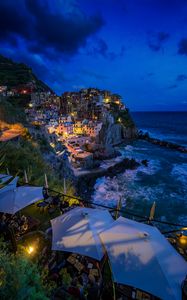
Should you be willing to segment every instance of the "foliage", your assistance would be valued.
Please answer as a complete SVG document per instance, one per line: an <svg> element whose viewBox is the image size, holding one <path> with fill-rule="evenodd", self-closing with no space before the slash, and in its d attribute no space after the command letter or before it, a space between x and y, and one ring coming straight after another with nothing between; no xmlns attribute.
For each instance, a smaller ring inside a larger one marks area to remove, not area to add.
<svg viewBox="0 0 187 300"><path fill-rule="evenodd" d="M1 241L0 246L0 299L19 300L45 300L49 299L46 294L46 291L48 291L48 287L44 283L43 279L43 275L38 270L38 266L34 263L22 252L18 253L15 255L6 251Z"/></svg>
<svg viewBox="0 0 187 300"><path fill-rule="evenodd" d="M16 106L18 105L10 101L10 99L1 99L0 97L0 120L12 124L10 123L15 123L17 122L25 124L26 123L26 119L24 111L22 107Z"/></svg>
<svg viewBox="0 0 187 300"><path fill-rule="evenodd" d="M21 109L28 107L28 103L29 103L31 99L30 95L26 95L22 94L24 95L18 94L20 95L15 95L8 98L7 98L10 103L15 107L17 106L20 110Z"/></svg>
<svg viewBox="0 0 187 300"><path fill-rule="evenodd" d="M62 276L62 280L63 284L67 287L71 284L72 279L70 275L67 271L67 268L62 268L60 272L58 273Z"/></svg>
<svg viewBox="0 0 187 300"><path fill-rule="evenodd" d="M48 91L50 90L48 86L41 81L37 79L37 78L33 73L31 68L30 68L26 65L22 63L16 63L11 60L1 55L0 56L0 85L4 85L8 87L9 88L15 87L29 83L34 83L38 91Z"/></svg>
<svg viewBox="0 0 187 300"><path fill-rule="evenodd" d="M51 152L49 151L53 150L49 144L49 143L45 137L41 137L40 134L38 139L37 137L37 140L40 146L40 149L42 153L45 152Z"/></svg>
<svg viewBox="0 0 187 300"><path fill-rule="evenodd" d="M47 140L39 134L39 138L34 140L30 135L28 131L25 127L27 123L26 116L24 109L25 104L28 102L30 95L20 95L7 98L3 97L0 97L0 131L4 130L5 128L19 130L21 133L21 137L18 142L12 141L5 143L0 143L0 164L1 172L6 172L6 168L8 168L11 175L18 175L23 182L24 178L24 170L26 170L30 183L37 185L44 185L44 174L47 174L48 182L50 189L57 190L55 191L63 192L63 184L57 170L56 174L54 170L43 158L43 153L52 152L52 150ZM0 55L0 85L7 85L8 89L23 84L32 83L37 91L37 92L44 91L51 91L44 83L37 79L30 68L23 64L13 62L12 60ZM74 195L74 190L68 182L67 185L67 194ZM38 133L40 133L40 128L38 128Z"/></svg>
<svg viewBox="0 0 187 300"><path fill-rule="evenodd" d="M132 128L133 127L135 126L134 122L128 110L122 110L116 109L112 111L112 113L114 117L115 122L117 123L121 123L123 126Z"/></svg>
<svg viewBox="0 0 187 300"><path fill-rule="evenodd" d="M5 156L4 167L9 169L10 173L14 175L18 172L20 177L23 178L23 174L24 170L30 171L29 172L29 174L32 179L32 176L38 174L38 178L39 177L44 174L45 168L45 164L41 156L38 148L32 145L32 142L22 139L19 143L9 142L5 145L4 146L4 152Z"/></svg>
<svg viewBox="0 0 187 300"><path fill-rule="evenodd" d="M22 138L21 138L20 142L13 142L9 141L8 143L4 144L0 144L0 148L1 160L0 158L1 165L0 165L2 174L4 171L6 174L6 168L10 169L9 170L10 174L19 176L21 181L24 181L24 170L26 170L30 183L37 185L43 186L45 182L44 179L44 174L47 174L48 182L50 189L60 192L64 192L62 180L59 178L58 173L55 172L50 165L45 162L42 156L40 145L36 142ZM75 190L73 186L67 181L66 186L67 194L71 196L75 195ZM71 205L76 204L72 198Z"/></svg>

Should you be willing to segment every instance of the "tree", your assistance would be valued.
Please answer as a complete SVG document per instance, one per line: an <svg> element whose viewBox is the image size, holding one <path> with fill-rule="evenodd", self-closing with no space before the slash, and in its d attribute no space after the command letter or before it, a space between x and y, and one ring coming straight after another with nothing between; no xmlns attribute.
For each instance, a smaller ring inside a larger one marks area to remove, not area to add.
<svg viewBox="0 0 187 300"><path fill-rule="evenodd" d="M42 274L40 274L38 270L38 266L30 260L30 257L26 257L26 255L22 252L15 255L7 251L4 246L2 242L0 242L0 299L8 300L45 300L49 299L46 294L46 288L43 283Z"/></svg>

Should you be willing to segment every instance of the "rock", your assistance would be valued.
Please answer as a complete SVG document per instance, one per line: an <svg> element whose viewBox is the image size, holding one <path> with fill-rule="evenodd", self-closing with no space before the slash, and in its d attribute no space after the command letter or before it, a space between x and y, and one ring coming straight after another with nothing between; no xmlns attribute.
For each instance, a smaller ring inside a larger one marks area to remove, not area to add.
<svg viewBox="0 0 187 300"><path fill-rule="evenodd" d="M153 144L157 145L161 147L164 147L169 149L178 151L183 153L187 153L187 148L184 147L180 145L170 142L157 139L153 138L150 137L148 133L143 134L141 130L138 135L138 138L144 140L145 140Z"/></svg>
<svg viewBox="0 0 187 300"><path fill-rule="evenodd" d="M142 160L141 163L145 166L147 167L148 165L148 160L144 159L146 160Z"/></svg>
<svg viewBox="0 0 187 300"><path fill-rule="evenodd" d="M112 176L112 177L119 173L122 173L124 170L129 169L133 169L137 168L140 164L134 159L130 159L126 158L124 160L116 164L115 166L109 167L107 173L110 175L108 176Z"/></svg>
<svg viewBox="0 0 187 300"><path fill-rule="evenodd" d="M128 127L125 127L123 124L116 121L115 123L113 117L111 118L109 118L104 122L97 138L96 141L98 144L107 145L111 145L113 146L118 145L125 141L127 139L133 139L137 137L137 130L134 124Z"/></svg>
<svg viewBox="0 0 187 300"><path fill-rule="evenodd" d="M116 163L107 169L99 169L91 171L88 174L80 176L76 178L76 187L77 193L81 198L86 200L90 199L96 179L103 176L114 177L118 174L123 172L128 169L136 169L136 168L141 165L134 159L130 159L126 158Z"/></svg>

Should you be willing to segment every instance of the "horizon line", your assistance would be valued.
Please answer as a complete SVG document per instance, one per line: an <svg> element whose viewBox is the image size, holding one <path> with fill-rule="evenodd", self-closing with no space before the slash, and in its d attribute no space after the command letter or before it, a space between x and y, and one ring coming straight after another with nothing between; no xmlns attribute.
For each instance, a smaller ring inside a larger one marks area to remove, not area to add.
<svg viewBox="0 0 187 300"><path fill-rule="evenodd" d="M187 113L187 110L183 111L185 110L131 110L130 108L130 112L139 112L137 113L142 112L160 112L158 113L164 112L162 113L167 112L180 112Z"/></svg>

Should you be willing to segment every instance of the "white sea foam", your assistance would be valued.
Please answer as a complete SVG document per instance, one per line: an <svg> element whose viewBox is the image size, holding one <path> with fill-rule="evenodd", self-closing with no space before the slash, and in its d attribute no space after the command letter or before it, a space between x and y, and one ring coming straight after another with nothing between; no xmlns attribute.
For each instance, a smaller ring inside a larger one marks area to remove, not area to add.
<svg viewBox="0 0 187 300"><path fill-rule="evenodd" d="M98 179L97 179L96 183L94 187L95 191L92 197L92 201L95 203L102 204L113 207L116 206L117 203L120 197L122 197L122 202L124 206L125 202L125 199L124 199L121 187L120 187L118 179L116 177L112 178L108 177L103 177Z"/></svg>
<svg viewBox="0 0 187 300"><path fill-rule="evenodd" d="M122 200L122 205L125 206L126 198L142 199L154 201L156 196L160 196L163 192L163 188L161 185L155 188L148 187L142 186L137 185L137 182L141 180L141 175L144 174L151 175L155 174L160 167L159 161L151 160L148 167L142 166L134 170L127 170L123 173L116 176L112 178L108 177L104 177L97 179L96 183L94 187L94 193L92 197L92 202L100 204L104 204L112 207L116 206L120 196Z"/></svg>
<svg viewBox="0 0 187 300"><path fill-rule="evenodd" d="M123 150L132 152L135 151L139 151L139 150L143 151L147 151L149 149L145 147L137 147L130 145L128 145L123 148L125 149Z"/></svg>
<svg viewBox="0 0 187 300"><path fill-rule="evenodd" d="M187 183L187 163L182 163L184 164L174 164L172 169L171 174L173 176L179 181L183 184L186 185Z"/></svg>
<svg viewBox="0 0 187 300"><path fill-rule="evenodd" d="M132 147L134 146L128 145L123 148L128 151L132 151L136 148Z"/></svg>
<svg viewBox="0 0 187 300"><path fill-rule="evenodd" d="M158 160L150 160L149 162L148 160L148 165L147 167L143 165L142 165L138 168L138 172L141 172L149 175L153 175L161 168L160 161Z"/></svg>

